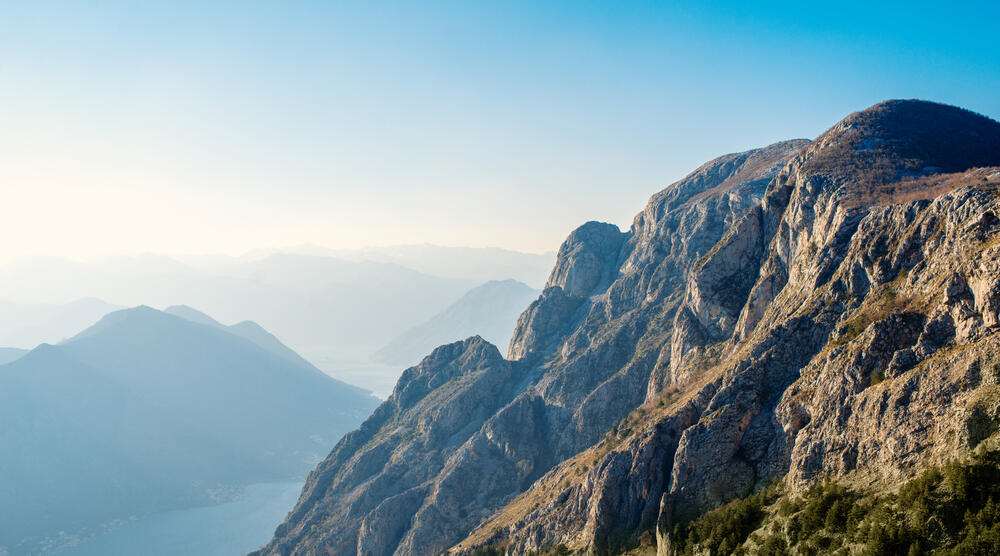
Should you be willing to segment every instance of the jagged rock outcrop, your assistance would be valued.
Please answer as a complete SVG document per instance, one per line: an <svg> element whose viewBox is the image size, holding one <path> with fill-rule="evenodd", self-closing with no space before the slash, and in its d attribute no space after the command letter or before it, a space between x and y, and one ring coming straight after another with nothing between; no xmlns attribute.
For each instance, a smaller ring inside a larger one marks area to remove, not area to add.
<svg viewBox="0 0 1000 556"><path fill-rule="evenodd" d="M994 223L1000 174L995 168L966 169L1000 162L1000 125L960 109L920 102L896 102L853 115L797 154L771 181L759 207L750 210L691 268L673 326L670 380L629 418L628 433L600 441L593 463L573 460L553 470L513 503L480 526L456 550L491 544L516 553L564 543L575 550L635 544L645 532L655 532L661 553L669 553L669 529L724 502L745 495L778 477L800 487L826 474L891 484L923 465L969 448L967 437L981 439L997 412L992 405L970 411L967 400L983 398L980 383L970 378L986 356L965 350L970 361L937 363L938 355L972 342L987 354L996 351L991 301L1000 230ZM813 159L828 160L822 144L840 149L843 142L868 148L863 136L851 135L860 123L881 133L882 145L908 154L902 163L895 151L885 151L878 178L868 171L868 153L844 163L871 187L887 193L876 199L856 187L857 181L841 164L819 165ZM918 159L909 136L894 136L888 131L913 128L878 118L922 118L922 126L947 122ZM968 161L957 160L952 143L970 139L963 129L977 129ZM666 410L650 404L657 399L669 401L672 395L704 401L700 404L666 403ZM656 431L672 430L683 410L688 420L675 439ZM653 463L634 468L621 463L641 461L651 453L660 454ZM630 501L613 509L600 502L610 498ZM657 516L628 508L657 506ZM951 300L948 308L934 308L935 298ZM913 375L934 369L933 378ZM934 149L948 144L944 157ZM913 175L898 168L918 169Z"/></svg>
<svg viewBox="0 0 1000 556"><path fill-rule="evenodd" d="M345 436L326 460L309 475L300 500L285 522L276 531L276 541L266 549L270 552L284 554L317 551L333 554L391 554L410 531L409 525L429 496L442 496L449 485L437 477L467 440L511 397L517 382L514 366L504 360L497 349L477 336L467 340L438 348L418 365L404 372L393 393L358 430Z"/></svg>
<svg viewBox="0 0 1000 556"><path fill-rule="evenodd" d="M588 222L572 232L559 249L556 264L545 287L559 287L570 297L587 297L602 285L607 286L613 276L621 246L627 235L622 233L615 225L598 222Z"/></svg>
<svg viewBox="0 0 1000 556"><path fill-rule="evenodd" d="M467 533L557 464L593 444L611 427L671 378L654 370L669 367L669 333L686 273L742 215L758 203L767 182L807 141L798 140L716 159L654 197L627 234L610 224L591 222L573 232L559 251L557 263L542 295L522 314L509 350L510 361L489 360L490 376L508 376L494 384L476 386L484 397L482 412L468 412L464 427L445 435L407 439L416 417L398 404L408 396L415 376L435 376L442 356L437 351L417 367L405 372L393 395L356 434L348 435L310 477L298 505L261 554L304 554L314 549L332 554L437 554L461 540ZM418 406L427 411L441 403L439 391L447 381L435 380L420 389L429 399ZM409 472L398 471L404 461Z"/></svg>
<svg viewBox="0 0 1000 556"><path fill-rule="evenodd" d="M852 115L811 143L802 139L716 159L653 197L625 235L610 226L588 223L567 240L545 292L521 317L506 360L493 362L508 376L495 388L490 414L469 419L461 434L418 445L406 442L394 451L416 461L424 486L376 513L375 506L402 492L391 491L357 511L357 521L310 521L305 515L342 516L397 455L377 439L396 434L397 425L373 415L368 438L346 439L313 476L301 502L263 554L299 554L315 547L332 554L432 554L447 549L461 554L486 545L516 554L562 544L576 550L599 551L637 546L669 554L672 527L780 477L799 487L826 473L875 484L909 475L923 463L965 450L992 433L1000 413L984 389L997 388L992 357L998 350L1000 212L1000 123L957 108L917 101L891 101ZM386 452L365 474L352 471L355 455L378 449ZM384 534L367 543L368 520L385 522ZM350 478L334 486L316 479L324 471ZM426 457L456 443L462 444L437 461Z"/></svg>

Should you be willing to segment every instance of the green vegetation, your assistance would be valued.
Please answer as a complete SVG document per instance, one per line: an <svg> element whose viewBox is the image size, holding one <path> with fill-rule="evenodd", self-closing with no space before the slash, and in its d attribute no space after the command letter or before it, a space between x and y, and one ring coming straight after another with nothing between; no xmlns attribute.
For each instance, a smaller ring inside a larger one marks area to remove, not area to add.
<svg viewBox="0 0 1000 556"><path fill-rule="evenodd" d="M888 554L983 555L1000 554L1000 454L993 452L959 463L955 462L929 469L903 485L897 493L875 495L857 491L830 481L816 483L799 496L784 494L775 486L719 508L688 524L675 526L671 537L678 554L761 554L766 555L799 554L881 555Z"/></svg>
<svg viewBox="0 0 1000 556"><path fill-rule="evenodd" d="M763 491L729 503L705 515L686 526L676 525L672 533L672 542L679 555L702 554L706 548L713 555L735 553L753 531L758 528L767 515L766 506L772 505L779 495L779 490L776 484Z"/></svg>
<svg viewBox="0 0 1000 556"><path fill-rule="evenodd" d="M564 545L560 544L555 546L543 549L539 551L534 551L526 553L530 556L568 556L572 552ZM472 556L504 556L504 550L493 547L481 547L476 549L472 552Z"/></svg>

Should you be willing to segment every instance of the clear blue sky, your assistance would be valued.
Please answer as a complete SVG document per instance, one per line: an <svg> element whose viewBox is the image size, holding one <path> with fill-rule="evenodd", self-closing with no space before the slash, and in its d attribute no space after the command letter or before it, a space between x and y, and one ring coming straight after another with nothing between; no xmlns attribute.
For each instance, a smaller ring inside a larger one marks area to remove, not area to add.
<svg viewBox="0 0 1000 556"><path fill-rule="evenodd" d="M3 258L28 255L92 256L116 252L239 253L250 249L307 243L337 247L424 242L457 245L491 245L531 251L553 250L572 227L592 218L627 226L651 194L713 156L793 137L814 137L848 113L888 98L921 98L951 103L1000 119L1000 44L995 35L1000 3L620 2L92 2L0 1L0 170L5 194L0 206L0 235L19 239Z"/></svg>

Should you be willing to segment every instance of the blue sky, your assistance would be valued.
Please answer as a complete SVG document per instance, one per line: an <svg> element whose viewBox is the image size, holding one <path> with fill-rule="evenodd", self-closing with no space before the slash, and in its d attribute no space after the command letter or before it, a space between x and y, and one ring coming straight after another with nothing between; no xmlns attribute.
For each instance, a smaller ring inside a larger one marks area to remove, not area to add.
<svg viewBox="0 0 1000 556"><path fill-rule="evenodd" d="M308 243L333 247L429 242L450 245L490 245L530 251L553 250L573 227L590 219L627 226L651 194L714 156L794 137L814 137L847 114L887 98L922 98L955 104L1000 119L1000 42L994 38L999 3L942 3L630 2L17 2L0 2L0 165L6 200L0 206L0 235L21 238L2 258L49 254L84 258L120 252L240 253L251 249Z"/></svg>

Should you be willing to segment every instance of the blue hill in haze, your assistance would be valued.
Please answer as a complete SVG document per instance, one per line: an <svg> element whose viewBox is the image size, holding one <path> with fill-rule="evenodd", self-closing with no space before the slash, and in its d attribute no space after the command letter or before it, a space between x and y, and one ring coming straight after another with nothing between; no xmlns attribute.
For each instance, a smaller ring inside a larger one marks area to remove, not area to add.
<svg viewBox="0 0 1000 556"><path fill-rule="evenodd" d="M220 327L195 322L144 306L111 313L88 329L58 345L44 344L0 369L0 485L4 500L0 502L0 544L17 555L22 538L46 536L167 509L217 502L219 492L247 484L300 478L331 449L339 437L359 424L378 402L366 391L332 379L305 362L294 361Z"/></svg>

